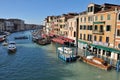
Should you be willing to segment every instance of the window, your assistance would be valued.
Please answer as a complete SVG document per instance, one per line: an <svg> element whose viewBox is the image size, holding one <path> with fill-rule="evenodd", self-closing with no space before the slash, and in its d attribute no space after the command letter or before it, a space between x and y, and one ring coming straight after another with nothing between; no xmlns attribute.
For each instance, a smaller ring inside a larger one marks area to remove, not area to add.
<svg viewBox="0 0 120 80"><path fill-rule="evenodd" d="M88 31L90 29L88 24L87 29Z"/></svg>
<svg viewBox="0 0 120 80"><path fill-rule="evenodd" d="M88 21L90 21L90 17L88 17Z"/></svg>
<svg viewBox="0 0 120 80"><path fill-rule="evenodd" d="M87 39L88 41L92 41L92 35L89 35L88 33Z"/></svg>
<svg viewBox="0 0 120 80"><path fill-rule="evenodd" d="M97 30L98 27L97 26L96 24L94 30Z"/></svg>
<svg viewBox="0 0 120 80"><path fill-rule="evenodd" d="M95 35L94 37L94 41L96 41L97 40Z"/></svg>
<svg viewBox="0 0 120 80"><path fill-rule="evenodd" d="M74 37L76 37L76 32L74 32Z"/></svg>
<svg viewBox="0 0 120 80"><path fill-rule="evenodd" d="M99 20L98 19L98 16L95 16L95 21Z"/></svg>
<svg viewBox="0 0 120 80"><path fill-rule="evenodd" d="M106 37L106 43L109 43L109 37Z"/></svg>
<svg viewBox="0 0 120 80"><path fill-rule="evenodd" d="M62 28L62 25L60 25L60 28Z"/></svg>
<svg viewBox="0 0 120 80"><path fill-rule="evenodd" d="M82 34L80 34L80 39L82 39Z"/></svg>
<svg viewBox="0 0 120 80"><path fill-rule="evenodd" d="M99 39L100 42L102 42L102 36L100 36Z"/></svg>
<svg viewBox="0 0 120 80"><path fill-rule="evenodd" d="M98 53L101 54L101 49L98 49Z"/></svg>
<svg viewBox="0 0 120 80"><path fill-rule="evenodd" d="M86 25L84 25L84 30L86 30Z"/></svg>
<svg viewBox="0 0 120 80"><path fill-rule="evenodd" d="M90 41L92 41L92 35L90 35Z"/></svg>
<svg viewBox="0 0 120 80"><path fill-rule="evenodd" d="M105 50L103 50L103 55L105 55Z"/></svg>
<svg viewBox="0 0 120 80"><path fill-rule="evenodd" d="M90 12L93 12L93 6L90 7Z"/></svg>
<svg viewBox="0 0 120 80"><path fill-rule="evenodd" d="M120 36L120 29L118 29L117 32L117 36Z"/></svg>
<svg viewBox="0 0 120 80"><path fill-rule="evenodd" d="M84 22L86 22L86 17L84 17Z"/></svg>
<svg viewBox="0 0 120 80"><path fill-rule="evenodd" d="M93 16L91 16L90 19L90 21L93 21Z"/></svg>
<svg viewBox="0 0 120 80"><path fill-rule="evenodd" d="M106 26L106 31L110 31L111 30L111 26L109 25Z"/></svg>
<svg viewBox="0 0 120 80"><path fill-rule="evenodd" d="M117 58L118 58L119 61L120 59L120 55L119 53Z"/></svg>
<svg viewBox="0 0 120 80"><path fill-rule="evenodd" d="M119 12L118 20L120 20L120 14Z"/></svg>
<svg viewBox="0 0 120 80"><path fill-rule="evenodd" d="M81 23L82 21L82 16L81 18Z"/></svg>
<svg viewBox="0 0 120 80"><path fill-rule="evenodd" d="M84 33L84 38L82 39L86 40L86 35Z"/></svg>
<svg viewBox="0 0 120 80"><path fill-rule="evenodd" d="M103 15L101 15L101 20L103 20Z"/></svg>
<svg viewBox="0 0 120 80"><path fill-rule="evenodd" d="M88 33L87 40L88 42L89 40L89 35Z"/></svg>
<svg viewBox="0 0 120 80"><path fill-rule="evenodd" d="M89 7L88 8L88 12L93 12L93 8L94 10L93 6Z"/></svg>
<svg viewBox="0 0 120 80"><path fill-rule="evenodd" d="M80 25L80 30L82 30L82 25Z"/></svg>
<svg viewBox="0 0 120 80"><path fill-rule="evenodd" d="M90 30L92 30L92 25L90 25Z"/></svg>
<svg viewBox="0 0 120 80"><path fill-rule="evenodd" d="M109 51L107 51L106 54L106 56L110 57L111 56L111 52Z"/></svg>
<svg viewBox="0 0 120 80"><path fill-rule="evenodd" d="M111 15L109 13L107 16L107 20L110 20L111 19Z"/></svg>
<svg viewBox="0 0 120 80"><path fill-rule="evenodd" d="M100 25L100 32L103 32L103 25Z"/></svg>

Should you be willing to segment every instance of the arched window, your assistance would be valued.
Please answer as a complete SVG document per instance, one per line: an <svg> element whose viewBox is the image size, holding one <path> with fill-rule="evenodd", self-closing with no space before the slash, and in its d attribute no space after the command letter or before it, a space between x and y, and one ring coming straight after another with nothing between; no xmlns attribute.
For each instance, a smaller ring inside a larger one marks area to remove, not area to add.
<svg viewBox="0 0 120 80"><path fill-rule="evenodd" d="M120 14L119 12L118 19L119 21L120 19Z"/></svg>

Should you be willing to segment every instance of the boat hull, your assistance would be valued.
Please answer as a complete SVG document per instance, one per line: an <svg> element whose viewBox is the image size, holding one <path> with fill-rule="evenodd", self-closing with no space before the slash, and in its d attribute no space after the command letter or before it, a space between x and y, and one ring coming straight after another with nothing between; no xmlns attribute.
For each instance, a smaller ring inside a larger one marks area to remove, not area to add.
<svg viewBox="0 0 120 80"><path fill-rule="evenodd" d="M77 57L75 56L70 56L66 54L59 54L58 57L64 61L67 62L73 62L77 60Z"/></svg>
<svg viewBox="0 0 120 80"><path fill-rule="evenodd" d="M15 53L16 51L16 49L8 49L8 53Z"/></svg>

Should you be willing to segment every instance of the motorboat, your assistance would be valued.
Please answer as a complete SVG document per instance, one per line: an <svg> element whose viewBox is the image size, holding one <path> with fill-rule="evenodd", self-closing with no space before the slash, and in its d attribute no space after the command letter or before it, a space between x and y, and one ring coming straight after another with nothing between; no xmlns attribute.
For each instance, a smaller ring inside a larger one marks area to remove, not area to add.
<svg viewBox="0 0 120 80"><path fill-rule="evenodd" d="M5 41L1 44L4 46L7 46L8 44L9 43Z"/></svg>
<svg viewBox="0 0 120 80"><path fill-rule="evenodd" d="M99 68L105 70L110 70L111 69L111 65L107 63L107 62L100 58L98 58L92 55L87 56L85 57L86 56L81 56L81 60L86 63Z"/></svg>
<svg viewBox="0 0 120 80"><path fill-rule="evenodd" d="M9 41L8 46L8 52L16 52L16 45L15 41Z"/></svg>
<svg viewBox="0 0 120 80"><path fill-rule="evenodd" d="M14 39L28 39L28 37L26 36L22 36L18 37L14 37Z"/></svg>
<svg viewBox="0 0 120 80"><path fill-rule="evenodd" d="M46 45L51 43L52 42L48 39L40 38L42 39L38 39L37 43L40 45Z"/></svg>
<svg viewBox="0 0 120 80"><path fill-rule="evenodd" d="M3 42L5 39L5 35L1 35L0 38L0 42Z"/></svg>

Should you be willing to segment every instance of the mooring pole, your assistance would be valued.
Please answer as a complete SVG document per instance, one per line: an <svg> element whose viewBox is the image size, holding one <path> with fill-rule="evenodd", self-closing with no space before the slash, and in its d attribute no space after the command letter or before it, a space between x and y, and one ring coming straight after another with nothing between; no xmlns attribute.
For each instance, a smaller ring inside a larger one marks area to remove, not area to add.
<svg viewBox="0 0 120 80"><path fill-rule="evenodd" d="M78 55L78 32L79 22L79 18L77 18L76 21L76 36L75 34L76 38L76 55Z"/></svg>

